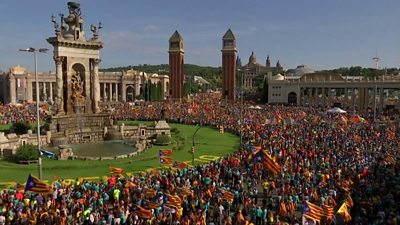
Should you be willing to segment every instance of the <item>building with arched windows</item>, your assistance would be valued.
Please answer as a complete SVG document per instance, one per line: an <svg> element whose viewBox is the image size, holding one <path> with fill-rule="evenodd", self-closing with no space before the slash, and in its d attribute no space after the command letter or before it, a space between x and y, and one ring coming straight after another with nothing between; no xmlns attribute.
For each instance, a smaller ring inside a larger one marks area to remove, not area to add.
<svg viewBox="0 0 400 225"><path fill-rule="evenodd" d="M346 77L336 73L328 72L315 72L309 69L305 70L303 65L300 71L295 71L289 75L284 76L280 74L273 76L268 76L268 103L273 104L290 104L300 106L325 106L330 107L337 105L347 108L351 108L363 111L375 108L381 111L386 108L396 108L400 106L400 76L382 76L373 78L361 77Z"/></svg>
<svg viewBox="0 0 400 225"><path fill-rule="evenodd" d="M147 86L150 82L154 84L161 84L164 96L162 97L167 98L169 94L169 76L161 74L152 74L130 69L132 70L117 72L99 72L100 92L100 101L124 101L131 102L139 98L144 98L147 90ZM36 98L35 74L25 68L18 65L18 66L11 68L6 72L0 73L0 102L7 103L34 102ZM39 90L39 98L41 102L54 102L56 95L55 89L56 81L56 74L52 72L38 74Z"/></svg>

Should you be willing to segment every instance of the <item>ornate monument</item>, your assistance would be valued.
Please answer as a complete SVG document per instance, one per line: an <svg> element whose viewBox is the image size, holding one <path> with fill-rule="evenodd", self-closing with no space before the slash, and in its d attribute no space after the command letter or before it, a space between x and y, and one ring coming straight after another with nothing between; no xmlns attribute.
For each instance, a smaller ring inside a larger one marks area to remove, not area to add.
<svg viewBox="0 0 400 225"><path fill-rule="evenodd" d="M46 39L54 48L54 59L56 67L55 103L53 109L53 115L48 122L49 126L48 130L58 136L57 139L64 138L69 142L80 142L80 139L84 138L95 141L102 140L101 134L106 127L111 125L110 115L102 113L99 108L100 94L99 72L100 54L100 50L103 46L98 33L102 26L100 22L97 26L91 24L92 37L87 40L83 27L84 20L81 15L81 11L80 4L75 2L67 2L69 14L66 18L63 14L59 14L60 19L57 23L57 18L53 15L51 19L55 29L55 36Z"/></svg>
<svg viewBox="0 0 400 225"><path fill-rule="evenodd" d="M60 14L60 22L58 23L56 17L52 15L52 20L55 30L55 37L51 37L46 40L54 47L54 58L56 66L56 113L59 115L79 113L99 113L100 90L99 86L99 74L98 70L100 61L99 51L102 47L102 43L98 38L98 32L102 27L100 22L98 26L91 25L91 30L93 33L93 37L87 40L83 28L83 20L81 13L80 4L75 2L68 2L69 15L65 18L63 14Z"/></svg>

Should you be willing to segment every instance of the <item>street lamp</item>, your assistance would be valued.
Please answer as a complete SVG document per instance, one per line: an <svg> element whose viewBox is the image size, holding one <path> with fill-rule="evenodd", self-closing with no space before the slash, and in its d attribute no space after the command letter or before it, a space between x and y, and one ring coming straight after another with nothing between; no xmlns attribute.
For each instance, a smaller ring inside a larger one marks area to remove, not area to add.
<svg viewBox="0 0 400 225"><path fill-rule="evenodd" d="M194 168L195 164L195 136L200 128L202 127L200 126L198 126L198 127L195 131L192 137L192 149L191 147L192 155L192 165Z"/></svg>
<svg viewBox="0 0 400 225"><path fill-rule="evenodd" d="M242 68L238 68L237 71L241 71L241 86L240 91L241 89L240 98L240 144L242 147L243 141L243 108L244 88L244 81L245 71L248 71L247 65L246 64L245 68L241 69Z"/></svg>
<svg viewBox="0 0 400 225"><path fill-rule="evenodd" d="M34 68L35 72L36 92L36 112L37 132L38 152L39 156L38 157L38 171L39 179L42 179L42 159L41 154L42 156L40 149L41 149L40 136L40 120L39 101L39 87L37 69L37 52L41 53L45 53L49 50L45 48L39 48L39 49L31 47L24 49L19 49L19 51L29 52L33 53L34 57Z"/></svg>

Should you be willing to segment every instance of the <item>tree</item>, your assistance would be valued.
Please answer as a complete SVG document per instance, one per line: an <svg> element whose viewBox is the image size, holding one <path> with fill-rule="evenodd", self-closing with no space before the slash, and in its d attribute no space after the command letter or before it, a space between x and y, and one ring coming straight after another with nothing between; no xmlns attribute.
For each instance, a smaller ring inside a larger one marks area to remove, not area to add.
<svg viewBox="0 0 400 225"><path fill-rule="evenodd" d="M171 139L168 135L162 134L158 134L154 143L156 145L167 145L171 143Z"/></svg>
<svg viewBox="0 0 400 225"><path fill-rule="evenodd" d="M28 145L23 145L18 148L14 157L14 161L18 162L19 161L33 160L37 160L38 158L38 151L36 146L30 144Z"/></svg>
<svg viewBox="0 0 400 225"><path fill-rule="evenodd" d="M18 122L16 123L15 123L11 126L10 131L10 132L15 133L19 135L24 134L26 134L31 127L27 122Z"/></svg>

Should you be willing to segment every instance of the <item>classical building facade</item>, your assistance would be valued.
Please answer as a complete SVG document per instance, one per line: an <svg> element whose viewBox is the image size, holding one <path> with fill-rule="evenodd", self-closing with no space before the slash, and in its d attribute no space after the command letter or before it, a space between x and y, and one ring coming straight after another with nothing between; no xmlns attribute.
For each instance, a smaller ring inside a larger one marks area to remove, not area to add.
<svg viewBox="0 0 400 225"><path fill-rule="evenodd" d="M337 105L347 108L355 109L363 111L375 108L379 110L389 107L399 107L400 91L400 76L386 76L374 78L356 77L344 77L339 74L320 72L308 73L299 76L284 76L280 74L273 76L268 76L268 103L277 104L275 103L292 104L302 106L309 106L318 105L330 107Z"/></svg>
<svg viewBox="0 0 400 225"><path fill-rule="evenodd" d="M183 71L184 63L184 51L183 40L180 34L176 30L169 40L169 63L170 79L171 77L170 84L170 99L181 100L184 96L184 69Z"/></svg>
<svg viewBox="0 0 400 225"><path fill-rule="evenodd" d="M161 83L163 87L164 98L167 98L169 94L169 76L155 73L151 74L136 70L131 70L116 72L99 72L100 101L121 101L132 102L140 97L141 99L145 95L146 85L150 82L154 84ZM7 103L35 102L36 98L36 92L35 77L34 73L29 71L25 68L20 66L16 66L3 73L0 73L0 102ZM39 91L39 98L41 102L47 102L54 103L56 99L56 75L53 71L48 73L38 73Z"/></svg>
<svg viewBox="0 0 400 225"><path fill-rule="evenodd" d="M234 35L230 29L224 34L222 40L222 96L223 99L232 100L236 100L236 51L237 53L236 46L236 39Z"/></svg>
<svg viewBox="0 0 400 225"><path fill-rule="evenodd" d="M270 58L268 54L265 65L259 64L253 51L250 56L247 64L241 66L241 61L238 57L237 62L237 70L241 72L239 75L245 92L253 92L257 91L257 87L262 84L264 80L267 76L271 76L283 72L284 70L278 59L275 67L271 65Z"/></svg>
<svg viewBox="0 0 400 225"><path fill-rule="evenodd" d="M92 37L87 38L83 27L84 22L81 12L80 4L75 2L67 2L69 13L66 17L61 13L59 23L54 15L51 19L54 25L55 32L55 36L46 39L54 48L55 73L50 72L38 74L39 91L39 101L45 101L53 103L55 114L61 114L88 113L100 113L99 101L135 101L141 94L143 98L150 83L162 84L162 97L168 97L169 93L169 79L168 75L150 74L134 70L104 73L99 72L100 56L100 49L104 46L99 39L99 31L102 27L101 23L97 26L91 25ZM36 101L36 94L35 75L19 65L0 74L0 102L7 103L31 102Z"/></svg>

